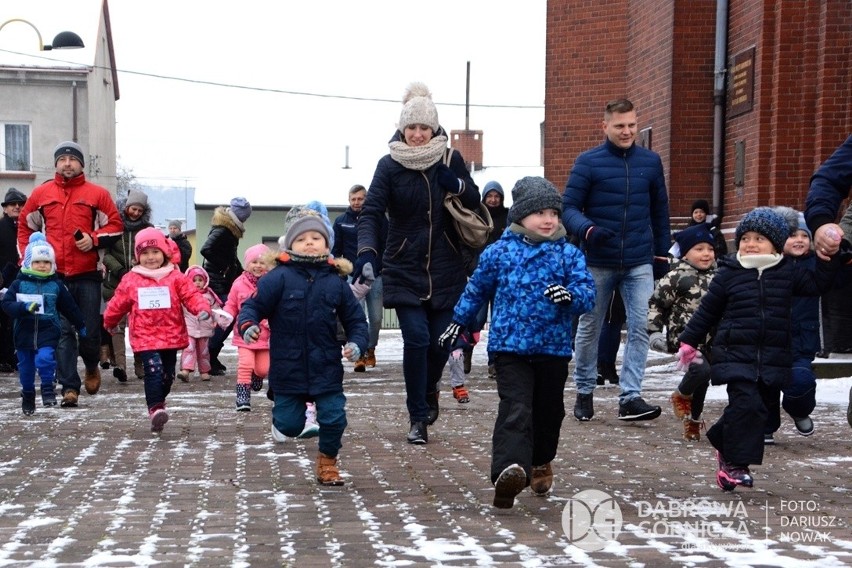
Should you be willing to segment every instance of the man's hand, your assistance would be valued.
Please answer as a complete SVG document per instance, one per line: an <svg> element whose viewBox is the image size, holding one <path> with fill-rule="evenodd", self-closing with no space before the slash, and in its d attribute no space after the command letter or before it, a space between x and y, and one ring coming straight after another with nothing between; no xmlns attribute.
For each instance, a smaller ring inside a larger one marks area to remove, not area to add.
<svg viewBox="0 0 852 568"><path fill-rule="evenodd" d="M833 223L829 223L819 227L814 234L814 246L817 256L821 259L827 261L832 256L838 252L843 234L843 229L838 225Z"/></svg>
<svg viewBox="0 0 852 568"><path fill-rule="evenodd" d="M82 233L81 238L75 240L75 244L80 251L85 252L92 250L93 246L93 241L92 236L86 233Z"/></svg>

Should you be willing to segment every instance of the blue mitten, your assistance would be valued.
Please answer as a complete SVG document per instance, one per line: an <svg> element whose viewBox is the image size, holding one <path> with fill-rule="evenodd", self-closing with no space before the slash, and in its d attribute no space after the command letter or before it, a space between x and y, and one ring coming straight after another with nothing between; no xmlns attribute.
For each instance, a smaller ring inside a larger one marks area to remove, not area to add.
<svg viewBox="0 0 852 568"><path fill-rule="evenodd" d="M462 182L454 172L446 165L442 163L438 163L436 171L436 179L439 185L447 192L457 195L461 190L462 186Z"/></svg>
<svg viewBox="0 0 852 568"><path fill-rule="evenodd" d="M608 241L616 237L616 234L612 231L606 228L598 226L594 226L589 229L586 235L586 243L590 246L594 248L598 247L604 244Z"/></svg>
<svg viewBox="0 0 852 568"><path fill-rule="evenodd" d="M78 336L81 338L86 338L87 336L87 328L84 326L78 330Z"/></svg>
<svg viewBox="0 0 852 568"><path fill-rule="evenodd" d="M361 352L358 346L353 342L347 342L344 346L344 351L350 350L350 354L347 356L347 360L351 362L355 362L360 358Z"/></svg>
<svg viewBox="0 0 852 568"><path fill-rule="evenodd" d="M197 319L202 322L207 320L211 317L209 312L205 311L203 311L198 314Z"/></svg>
<svg viewBox="0 0 852 568"><path fill-rule="evenodd" d="M247 328L243 334L243 339L247 345L256 342L260 335L260 329L258 325L253 325Z"/></svg>

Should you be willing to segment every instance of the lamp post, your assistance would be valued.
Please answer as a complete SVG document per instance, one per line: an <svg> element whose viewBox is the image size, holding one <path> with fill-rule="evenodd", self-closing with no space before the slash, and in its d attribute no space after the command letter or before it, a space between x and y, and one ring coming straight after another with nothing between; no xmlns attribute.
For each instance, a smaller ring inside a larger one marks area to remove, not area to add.
<svg viewBox="0 0 852 568"><path fill-rule="evenodd" d="M29 25L36 33L38 37L40 51L49 51L55 49L68 49L85 48L84 44L82 40L76 33L68 31L61 32L55 36L52 44L44 44L41 34L34 24L24 19L14 18L5 21L0 26L0 32L8 24L14 22L20 22Z"/></svg>

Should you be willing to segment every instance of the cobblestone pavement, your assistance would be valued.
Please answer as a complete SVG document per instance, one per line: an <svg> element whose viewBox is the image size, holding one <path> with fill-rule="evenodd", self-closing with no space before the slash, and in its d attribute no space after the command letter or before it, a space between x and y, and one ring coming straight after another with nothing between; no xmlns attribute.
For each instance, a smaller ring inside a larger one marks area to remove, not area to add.
<svg viewBox="0 0 852 568"><path fill-rule="evenodd" d="M168 403L172 417L161 436L152 434L145 413L141 380L120 384L105 372L103 389L95 396L81 395L79 409L38 408L34 417L21 415L16 376L0 377L0 566L427 566L515 565L650 566L847 566L852 564L850 472L852 468L852 432L845 420L846 400L820 402L816 412L817 433L807 439L796 434L788 417L762 465L754 467L755 489L724 493L715 486L713 456L708 442L682 442L680 423L673 419L667 397L676 382L673 366L662 360L648 370L644 398L665 408L663 416L652 422L624 423L617 421L617 387L600 387L595 394L595 420L580 424L570 416L575 391L569 381L560 451L554 463L555 489L545 498L522 492L511 511L492 508L493 489L488 481L491 432L498 398L478 353L468 384L472 401L462 406L444 392L439 422L429 430L429 445L413 447L405 443L406 419L400 360L383 360L380 341L378 366L361 375L347 371L348 420L340 462L347 481L344 487L320 488L314 479L315 439L274 444L269 434L271 402L256 394L251 413L234 412L233 377L176 384ZM705 417L712 421L723 408L722 394L708 401ZM591 501L589 489L603 492L609 500ZM227 351L226 366L235 369L234 351Z"/></svg>

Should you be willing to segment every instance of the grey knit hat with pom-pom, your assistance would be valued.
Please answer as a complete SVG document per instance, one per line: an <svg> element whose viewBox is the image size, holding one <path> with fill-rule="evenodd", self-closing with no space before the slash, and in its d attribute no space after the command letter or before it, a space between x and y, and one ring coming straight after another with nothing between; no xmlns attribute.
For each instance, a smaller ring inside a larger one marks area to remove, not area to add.
<svg viewBox="0 0 852 568"><path fill-rule="evenodd" d="M416 124L422 124L431 128L433 135L437 133L439 129L439 123L437 110L432 98L431 92L426 85L420 82L414 82L409 84L403 97L403 106L398 124L398 129L402 132L409 126Z"/></svg>

